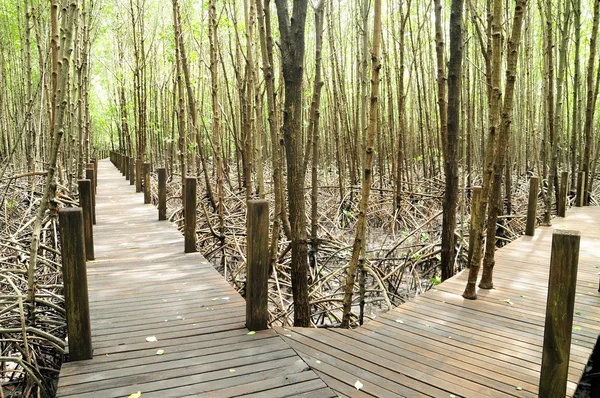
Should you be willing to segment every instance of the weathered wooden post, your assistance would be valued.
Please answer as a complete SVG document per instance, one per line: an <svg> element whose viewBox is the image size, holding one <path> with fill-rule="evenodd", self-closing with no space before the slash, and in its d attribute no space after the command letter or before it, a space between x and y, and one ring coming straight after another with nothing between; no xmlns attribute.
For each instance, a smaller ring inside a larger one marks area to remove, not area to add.
<svg viewBox="0 0 600 398"><path fill-rule="evenodd" d="M126 159L124 155L123 154L119 154L120 160L120 165L121 165L120 169L122 176L125 176L126 174L126 168L125 161Z"/></svg>
<svg viewBox="0 0 600 398"><path fill-rule="evenodd" d="M97 184L98 166L98 162L96 158L92 158L91 160L90 158L90 163L94 171L94 182L93 180L94 188L94 193L96 193L97 189Z"/></svg>
<svg viewBox="0 0 600 398"><path fill-rule="evenodd" d="M159 168L158 171L158 220L167 220L166 203L166 168Z"/></svg>
<svg viewBox="0 0 600 398"><path fill-rule="evenodd" d="M144 162L143 165L144 187L144 204L150 204L151 202L151 191L150 170L150 163L148 162Z"/></svg>
<svg viewBox="0 0 600 398"><path fill-rule="evenodd" d="M557 215L560 217L565 217L566 213L566 209L568 185L568 172L564 171L561 174L559 194L558 202L557 207Z"/></svg>
<svg viewBox="0 0 600 398"><path fill-rule="evenodd" d="M92 197L92 191L91 180L87 179L78 180L79 196L80 207L82 208L83 214L83 228L85 240L85 254L87 260L94 260L93 224Z"/></svg>
<svg viewBox="0 0 600 398"><path fill-rule="evenodd" d="M136 182L136 193L137 193L141 192L142 188L142 160L140 159L136 159L136 177L137 175Z"/></svg>
<svg viewBox="0 0 600 398"><path fill-rule="evenodd" d="M566 393L573 319L580 241L580 235L579 231L555 230L553 234L552 243L544 335L541 372L538 396L548 398L565 397Z"/></svg>
<svg viewBox="0 0 600 398"><path fill-rule="evenodd" d="M93 355L89 309L86 267L86 256L83 233L83 212L81 208L64 208L59 210L59 228L61 239L62 271L63 275L65 304L70 360L78 360L91 359Z"/></svg>
<svg viewBox="0 0 600 398"><path fill-rule="evenodd" d="M268 329L268 279L269 257L268 251L269 241L269 212L267 200L253 200L248 201L247 218L247 251L246 314L246 327L252 331Z"/></svg>
<svg viewBox="0 0 600 398"><path fill-rule="evenodd" d="M576 199L575 206L577 207L581 207L585 206L585 202L586 180L586 173L582 171L578 173L577 186Z"/></svg>
<svg viewBox="0 0 600 398"><path fill-rule="evenodd" d="M127 156L126 159L125 163L126 171L125 176L127 181L130 180L130 173L131 175L130 166L131 162L129 156Z"/></svg>
<svg viewBox="0 0 600 398"><path fill-rule="evenodd" d="M535 232L536 221L537 203L539 184L539 177L531 177L530 182L529 197L527 214L526 229L525 234L528 236L534 236Z"/></svg>
<svg viewBox="0 0 600 398"><path fill-rule="evenodd" d="M474 231L473 227L475 224L475 218L479 217L479 213L481 197L482 187L480 186L473 186L472 189L471 219L469 230L469 236L468 259L467 266L470 266L471 259L473 255L474 246L474 241L473 237L474 235Z"/></svg>
<svg viewBox="0 0 600 398"><path fill-rule="evenodd" d="M184 226L185 248L185 253L196 252L196 187L197 183L196 178L190 177L186 177L184 201Z"/></svg>
<svg viewBox="0 0 600 398"><path fill-rule="evenodd" d="M130 158L130 168L129 166L130 172L130 185L135 185L135 180L140 176L137 176L135 169L136 160L134 158Z"/></svg>
<svg viewBox="0 0 600 398"><path fill-rule="evenodd" d="M94 169L89 167L89 164L87 169L86 167L86 179L90 180L91 184L91 190L90 188L91 196L91 203L92 221L95 226L96 222L95 205L96 205L94 184L95 178L95 174Z"/></svg>

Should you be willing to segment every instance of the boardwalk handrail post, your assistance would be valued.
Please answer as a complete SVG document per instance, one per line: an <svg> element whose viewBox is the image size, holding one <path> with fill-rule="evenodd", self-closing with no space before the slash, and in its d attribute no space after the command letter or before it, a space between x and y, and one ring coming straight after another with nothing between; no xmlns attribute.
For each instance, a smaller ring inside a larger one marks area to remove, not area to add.
<svg viewBox="0 0 600 398"><path fill-rule="evenodd" d="M575 206L578 207L583 207L585 203L586 177L586 173L582 171L578 173L577 184L577 188Z"/></svg>
<svg viewBox="0 0 600 398"><path fill-rule="evenodd" d="M136 159L136 175L137 177L135 182L136 184L136 193L140 193L142 188L142 160L140 159Z"/></svg>
<svg viewBox="0 0 600 398"><path fill-rule="evenodd" d="M144 181L143 179L144 191L144 204L150 204L151 202L151 190L150 169L150 163L148 162L144 162L143 165L143 173Z"/></svg>
<svg viewBox="0 0 600 398"><path fill-rule="evenodd" d="M539 388L539 396L550 398L566 396L568 374L576 285L580 243L580 231L555 230L552 239L552 243L546 312L541 370Z"/></svg>
<svg viewBox="0 0 600 398"><path fill-rule="evenodd" d="M166 203L166 168L159 168L158 171L158 220L167 220Z"/></svg>
<svg viewBox="0 0 600 398"><path fill-rule="evenodd" d="M252 331L268 329L268 279L269 257L268 249L269 243L269 209L267 200L249 200L247 208L248 215L247 220L247 256L246 309L246 327Z"/></svg>
<svg viewBox="0 0 600 398"><path fill-rule="evenodd" d="M564 171L561 174L560 182L559 195L557 207L557 215L560 217L565 217L566 213L566 209L568 185L568 172Z"/></svg>
<svg viewBox="0 0 600 398"><path fill-rule="evenodd" d="M185 253L196 252L196 190L197 180L193 177L186 177L184 201L184 230L185 244L184 242Z"/></svg>
<svg viewBox="0 0 600 398"><path fill-rule="evenodd" d="M136 177L137 176L135 168L136 162L136 161L132 156L130 159L130 168L129 166L130 174L130 185L135 185Z"/></svg>
<svg viewBox="0 0 600 398"><path fill-rule="evenodd" d="M530 177L530 184L528 205L527 214L526 229L525 234L528 236L534 236L535 232L536 220L537 204L539 185L539 177Z"/></svg>
<svg viewBox="0 0 600 398"><path fill-rule="evenodd" d="M86 260L94 260L94 251L93 232L92 187L91 180L87 179L78 180L79 196L80 207L81 207L83 214L83 227L85 247L85 252Z"/></svg>
<svg viewBox="0 0 600 398"><path fill-rule="evenodd" d="M130 157L128 156L126 156L125 166L126 170L125 177L126 177L126 181L130 180L130 173L131 175L130 164L131 166Z"/></svg>
<svg viewBox="0 0 600 398"><path fill-rule="evenodd" d="M96 176L95 171L93 167L93 164L88 164L88 166L86 169L86 179L90 180L91 184L91 205L92 217L92 221L95 226L96 223L96 214L95 209L96 205L95 190L95 184Z"/></svg>
<svg viewBox="0 0 600 398"><path fill-rule="evenodd" d="M474 220L475 217L478 217L479 212L482 188L481 186L473 186L472 189L471 217L471 221L469 227L469 236L468 259L467 266L469 266L471 259L473 255L474 245L474 238L473 240L474 233L473 226L475 225Z"/></svg>
<svg viewBox="0 0 600 398"><path fill-rule="evenodd" d="M83 212L81 208L64 208L59 210L59 228L61 239L62 271L63 275L66 317L70 360L74 361L87 359L91 359L93 355L86 269L86 254L83 233Z"/></svg>

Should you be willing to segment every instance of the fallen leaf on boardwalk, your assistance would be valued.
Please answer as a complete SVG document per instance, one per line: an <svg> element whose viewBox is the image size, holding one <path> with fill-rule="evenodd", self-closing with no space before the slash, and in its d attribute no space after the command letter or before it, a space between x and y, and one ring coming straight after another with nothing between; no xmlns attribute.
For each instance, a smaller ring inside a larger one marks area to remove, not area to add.
<svg viewBox="0 0 600 398"><path fill-rule="evenodd" d="M253 335L257 332L253 331L251 331L246 334L250 335Z"/></svg>
<svg viewBox="0 0 600 398"><path fill-rule="evenodd" d="M580 326L573 326L573 330L577 331L581 331L582 329L582 327Z"/></svg>
<svg viewBox="0 0 600 398"><path fill-rule="evenodd" d="M529 296L522 295L519 297L527 299L528 297Z"/></svg>
<svg viewBox="0 0 600 398"><path fill-rule="evenodd" d="M284 336L288 337L292 337L292 335L290 334L284 334Z"/></svg>
<svg viewBox="0 0 600 398"><path fill-rule="evenodd" d="M141 395L141 391L139 391L130 395L129 396L128 398L139 398Z"/></svg>
<svg viewBox="0 0 600 398"><path fill-rule="evenodd" d="M522 387L518 386L516 388L517 391L522 391L523 390Z"/></svg>
<svg viewBox="0 0 600 398"><path fill-rule="evenodd" d="M457 397L453 394L450 394L450 398L455 398Z"/></svg>
<svg viewBox="0 0 600 398"><path fill-rule="evenodd" d="M165 351L161 349L157 351L156 354L157 355L163 355Z"/></svg>
<svg viewBox="0 0 600 398"><path fill-rule="evenodd" d="M231 298L227 297L223 297L220 299L224 300L228 300Z"/></svg>
<svg viewBox="0 0 600 398"><path fill-rule="evenodd" d="M148 342L154 342L158 341L156 337L154 336L149 336L148 338L147 336L145 340Z"/></svg>
<svg viewBox="0 0 600 398"><path fill-rule="evenodd" d="M234 369L229 369L229 372L233 373L237 371Z"/></svg>
<svg viewBox="0 0 600 398"><path fill-rule="evenodd" d="M314 361L318 364L319 364L322 362L319 360Z"/></svg>
<svg viewBox="0 0 600 398"><path fill-rule="evenodd" d="M354 385L357 390L360 390L363 386L363 385L358 379Z"/></svg>
<svg viewBox="0 0 600 398"><path fill-rule="evenodd" d="M212 301L216 301L220 299L218 298L212 298Z"/></svg>
<svg viewBox="0 0 600 398"><path fill-rule="evenodd" d="M397 319L396 322L399 323L403 324L405 322L403 320Z"/></svg>
<svg viewBox="0 0 600 398"><path fill-rule="evenodd" d="M500 300L498 301L509 303L507 304L514 305L514 303L509 299L504 299L506 300Z"/></svg>
<svg viewBox="0 0 600 398"><path fill-rule="evenodd" d="M582 315L582 313L581 312L577 312L574 314L578 315Z"/></svg>

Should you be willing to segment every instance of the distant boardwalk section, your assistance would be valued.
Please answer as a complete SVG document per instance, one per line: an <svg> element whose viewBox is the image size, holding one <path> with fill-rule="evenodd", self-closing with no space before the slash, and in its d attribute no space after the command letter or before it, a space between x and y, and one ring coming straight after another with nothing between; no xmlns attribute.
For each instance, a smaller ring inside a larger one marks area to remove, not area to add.
<svg viewBox="0 0 600 398"><path fill-rule="evenodd" d="M195 396L216 397L251 396L276 397L298 396L319 398L336 396L283 339L272 330L250 334L245 327L245 301L199 253L184 254L183 236L166 221L158 221L157 208L143 204L143 198L107 160L99 161L97 205L94 233L96 260L87 263L94 359L90 360L64 363L60 374L58 397L126 397L140 391L142 398Z"/></svg>

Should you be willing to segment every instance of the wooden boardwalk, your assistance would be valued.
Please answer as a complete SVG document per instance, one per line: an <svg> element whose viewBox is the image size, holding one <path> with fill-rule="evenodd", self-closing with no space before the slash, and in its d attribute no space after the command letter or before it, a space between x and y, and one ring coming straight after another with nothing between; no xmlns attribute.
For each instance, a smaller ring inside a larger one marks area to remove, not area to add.
<svg viewBox="0 0 600 398"><path fill-rule="evenodd" d="M64 363L60 375L57 397L126 397L141 390L143 397L175 397L192 396L215 397L252 396L277 397L298 396L319 398L336 396L274 330L251 333L245 328L245 301L199 253L183 254L183 236L166 221L158 222L155 206L143 205L143 194L134 194L135 190L106 159L99 163L97 205L97 224L94 230L96 260L88 263L88 279L94 353L94 360ZM145 341L153 335L157 342Z"/></svg>
<svg viewBox="0 0 600 398"><path fill-rule="evenodd" d="M552 232L553 228L581 230L581 245L568 388L568 395L572 396L600 332L600 296L597 290L600 268L600 207L568 210L567 217L553 219L554 226L538 228L534 237L523 237L496 252L494 290L480 290L477 301L464 300L461 296L466 283L467 271L439 285L434 289L354 330L326 329L278 329L278 331L327 384L342 396L361 397L406 397L427 396L502 397L506 396L537 397L541 359ZM364 386L358 392L354 385L357 380Z"/></svg>
<svg viewBox="0 0 600 398"><path fill-rule="evenodd" d="M88 263L88 277L95 357L91 360L64 364L60 375L58 397L124 397L141 390L142 398L196 396L225 397L241 395L271 397L297 396L308 397L463 397L537 396L541 358L552 228L538 228L534 237L522 237L496 253L495 290L479 292L479 300L469 301L460 297L466 282L466 273L457 276L413 300L355 330L283 328L249 334L245 326L245 302L200 254L183 254L183 237L169 222L158 222L155 206L143 205L143 200L107 160L99 163L97 214L98 224L95 229L96 260ZM600 331L600 296L597 291L600 266L600 207L569 210L566 219L554 219L554 228L580 230L582 235L569 380L569 396L573 393ZM145 341L153 335L158 341Z"/></svg>

